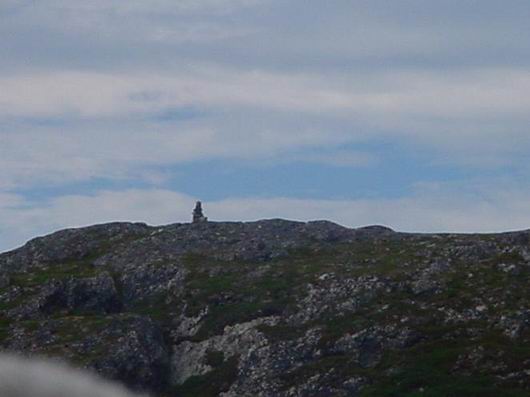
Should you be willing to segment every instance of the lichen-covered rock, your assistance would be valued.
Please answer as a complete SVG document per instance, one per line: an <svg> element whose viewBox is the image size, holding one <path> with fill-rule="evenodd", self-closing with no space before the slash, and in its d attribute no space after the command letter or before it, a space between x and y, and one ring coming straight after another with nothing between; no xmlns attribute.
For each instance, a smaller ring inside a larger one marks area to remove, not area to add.
<svg viewBox="0 0 530 397"><path fill-rule="evenodd" d="M42 318L57 313L81 313L102 314L116 312L120 310L122 304L118 295L113 278L107 273L103 272L94 277L86 278L70 278L66 280L53 280L44 285L36 296L29 299L28 302L8 311L7 316L14 319L25 320Z"/></svg>
<svg viewBox="0 0 530 397"><path fill-rule="evenodd" d="M176 385L180 385L193 376L203 375L213 369L208 360L208 353L214 351L223 352L224 359L236 356L239 358L247 356L251 351L267 345L267 340L256 328L261 325L267 325L272 326L276 324L277 318L262 318L245 323L225 327L223 334L218 336L213 337L201 342L195 342L185 341L176 346L173 351L173 355L171 365L171 382Z"/></svg>
<svg viewBox="0 0 530 397"><path fill-rule="evenodd" d="M142 224L118 223L66 230L33 240L20 249L0 254L0 346L7 351L58 358L159 397L208 396L298 397L313 396L489 396L522 396L530 393L530 231L483 235L397 233L380 225L351 230L327 221L295 222L276 219L253 222L203 222L153 227Z"/></svg>
<svg viewBox="0 0 530 397"><path fill-rule="evenodd" d="M113 320L98 336L110 342L104 346L100 346L106 349L102 354L90 361L89 367L111 379L121 381L135 390L151 390L160 391L166 386L169 360L169 354L161 332L157 325L147 318L139 317L133 317L122 320L118 319Z"/></svg>
<svg viewBox="0 0 530 397"><path fill-rule="evenodd" d="M134 224L128 223L114 223L103 225L98 225L81 229L69 229L60 231L44 237L35 238L19 249L0 255L0 271L22 271L32 267L39 267L52 263L67 262L71 260L77 260L96 255L112 245L131 240L144 235L150 229L147 225L139 223Z"/></svg>

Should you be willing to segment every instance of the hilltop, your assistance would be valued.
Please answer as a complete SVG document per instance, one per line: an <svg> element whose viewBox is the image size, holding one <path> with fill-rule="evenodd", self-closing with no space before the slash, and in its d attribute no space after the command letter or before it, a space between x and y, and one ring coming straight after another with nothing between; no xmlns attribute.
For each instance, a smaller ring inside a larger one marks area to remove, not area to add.
<svg viewBox="0 0 530 397"><path fill-rule="evenodd" d="M197 396L527 396L530 391L530 231L495 234L422 234L400 233L382 226L349 229L327 221L295 222L277 219L252 222L206 222L155 227L139 223L115 223L65 230L32 240L20 248L0 255L0 344L4 350L56 357L124 383L132 389L147 391L158 397Z"/></svg>

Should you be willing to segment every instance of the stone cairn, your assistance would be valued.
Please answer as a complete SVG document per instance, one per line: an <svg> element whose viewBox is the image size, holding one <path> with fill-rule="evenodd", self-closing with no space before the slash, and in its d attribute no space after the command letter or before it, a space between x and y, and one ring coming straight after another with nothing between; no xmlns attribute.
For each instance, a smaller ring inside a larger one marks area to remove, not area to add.
<svg viewBox="0 0 530 397"><path fill-rule="evenodd" d="M207 222L208 218L204 216L202 209L202 203L198 200L195 207L193 211L193 217L192 222L195 223L200 223Z"/></svg>

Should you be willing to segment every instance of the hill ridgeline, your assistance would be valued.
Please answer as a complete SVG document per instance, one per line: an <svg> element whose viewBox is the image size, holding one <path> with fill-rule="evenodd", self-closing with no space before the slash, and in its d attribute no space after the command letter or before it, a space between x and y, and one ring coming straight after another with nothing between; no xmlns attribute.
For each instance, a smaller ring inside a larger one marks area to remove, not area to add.
<svg viewBox="0 0 530 397"><path fill-rule="evenodd" d="M530 231L495 234L403 234L381 226L349 229L327 221L295 222L276 219L253 222L210 222L199 217L201 222L154 227L138 223L114 223L61 231L32 240L17 250L0 254L0 344L3 351L58 358L122 383L134 391L161 397L198 396L426 396L528 396L530 392Z"/></svg>

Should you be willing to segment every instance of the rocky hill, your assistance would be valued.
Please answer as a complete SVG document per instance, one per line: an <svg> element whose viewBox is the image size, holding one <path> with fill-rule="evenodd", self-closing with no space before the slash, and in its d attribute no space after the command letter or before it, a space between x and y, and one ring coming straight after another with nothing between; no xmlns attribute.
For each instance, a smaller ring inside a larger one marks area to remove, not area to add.
<svg viewBox="0 0 530 397"><path fill-rule="evenodd" d="M440 234L436 235L398 233L383 227L348 229L329 222L293 222L282 220L268 220L249 223L222 223L208 222L151 227L144 224L116 223L62 231L30 241L22 248L0 255L0 343L3 350L56 357L125 383L131 388L162 397L193 396L432 396L530 396L530 231L483 235Z"/></svg>

